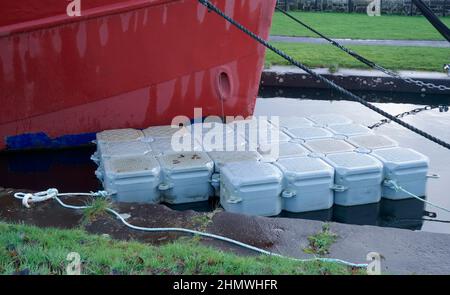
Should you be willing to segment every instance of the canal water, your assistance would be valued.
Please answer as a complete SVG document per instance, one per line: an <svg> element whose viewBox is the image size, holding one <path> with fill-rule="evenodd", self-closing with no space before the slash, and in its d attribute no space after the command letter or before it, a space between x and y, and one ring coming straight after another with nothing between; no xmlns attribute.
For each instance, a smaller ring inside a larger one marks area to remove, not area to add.
<svg viewBox="0 0 450 295"><path fill-rule="evenodd" d="M0 186L7 188L39 190L45 190L52 187L58 188L61 192L84 192L102 189L94 173L96 166L90 159L91 154L95 151L95 147L83 147L81 148L51 151L15 152L0 153ZM427 205L415 199L397 201L383 200L377 204L349 207L335 206L329 210L298 214L284 213L279 217L300 218L364 225L373 225L445 233L450 233L450 214ZM339 113L367 126L371 125L381 120L381 116L357 103L345 100L330 91L268 88L262 90L256 106L255 115L304 116L322 113ZM394 123L390 123L376 129L377 134L384 134L399 142L401 146L412 148L430 157L430 173L440 174L440 179L430 179L428 183L427 199L450 209L450 151L415 134ZM448 105L450 99L446 97L415 94L358 93L379 107L392 114L396 114L429 104ZM403 118L404 120L450 143L450 112L444 112L434 109ZM209 202L171 207L178 210L210 211L217 206L217 199Z"/></svg>

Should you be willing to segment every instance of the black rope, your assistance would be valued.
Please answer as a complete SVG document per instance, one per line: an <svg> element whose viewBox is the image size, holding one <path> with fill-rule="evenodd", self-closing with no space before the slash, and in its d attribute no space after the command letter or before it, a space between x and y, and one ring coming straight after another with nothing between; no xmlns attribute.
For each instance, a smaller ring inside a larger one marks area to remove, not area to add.
<svg viewBox="0 0 450 295"><path fill-rule="evenodd" d="M329 86L333 89L349 97L353 100L360 103L365 106L374 111L394 122L446 148L450 150L450 144L411 125L401 120L366 101L362 98L354 94L313 71L309 68L275 47L227 15L214 5L207 0L198 0L202 5L206 6L208 10L213 11L243 32L289 62L313 76Z"/></svg>
<svg viewBox="0 0 450 295"><path fill-rule="evenodd" d="M286 11L278 7L275 8L286 16L327 41L332 45L343 51L362 63L366 65L371 68L381 71L386 74L392 77L403 80L405 83L413 84L418 87L426 87L432 89L437 89L443 91L450 90L450 88L444 85L436 85L432 83L427 83L420 81L407 77L403 77L397 73L391 70L387 69L372 61L362 56L349 48L344 46L338 42L328 37L310 26Z"/></svg>
<svg viewBox="0 0 450 295"><path fill-rule="evenodd" d="M416 6L427 19L440 34L449 42L450 42L450 30L436 15L431 9L430 7L425 4L422 0L412 0Z"/></svg>
<svg viewBox="0 0 450 295"><path fill-rule="evenodd" d="M307 24L296 18L284 10L277 7L275 8L294 21L298 23L314 33L324 39L331 43L331 44L344 51L356 59L363 63L372 68L378 68L377 64L358 54L352 50L344 46L332 39L326 36L320 32L316 30Z"/></svg>

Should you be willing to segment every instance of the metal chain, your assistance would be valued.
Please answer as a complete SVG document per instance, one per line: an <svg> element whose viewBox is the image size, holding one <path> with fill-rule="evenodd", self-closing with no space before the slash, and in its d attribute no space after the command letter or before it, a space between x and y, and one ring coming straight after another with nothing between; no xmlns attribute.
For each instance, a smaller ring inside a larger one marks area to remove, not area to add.
<svg viewBox="0 0 450 295"><path fill-rule="evenodd" d="M286 11L276 6L276 9L304 27L322 38L326 40L334 46L345 52L356 59L363 63L372 68L380 71L388 75L397 79L400 79L409 84L413 84L421 88L435 89L442 91L449 91L450 87L443 85L438 85L431 83L427 83L407 77L404 77L393 71L385 68L368 59L364 57L352 50L346 47L334 40L326 36L300 20L290 14Z"/></svg>
<svg viewBox="0 0 450 295"><path fill-rule="evenodd" d="M411 115L415 115L421 112L429 110L437 109L441 112L447 112L449 108L447 107L449 106L441 105L430 105L418 108L417 108L395 115L396 118L402 118ZM383 119L378 122L370 126L368 126L368 128L373 129L380 127L391 122L391 120L387 119Z"/></svg>
<svg viewBox="0 0 450 295"><path fill-rule="evenodd" d="M396 123L450 150L450 144L411 125L401 120L377 107L368 102L362 98L356 95L331 81L321 75L316 73L308 67L297 61L279 49L275 47L227 15L217 7L207 0L197 0L203 5L208 8L209 11L213 11L221 17L259 43L294 65L303 70L320 81L327 85L331 88L374 111Z"/></svg>

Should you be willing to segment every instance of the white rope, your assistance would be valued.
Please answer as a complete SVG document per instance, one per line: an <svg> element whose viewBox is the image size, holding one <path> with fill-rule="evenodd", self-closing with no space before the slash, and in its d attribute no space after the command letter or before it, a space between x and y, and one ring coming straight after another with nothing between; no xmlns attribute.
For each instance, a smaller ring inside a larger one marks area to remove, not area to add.
<svg viewBox="0 0 450 295"><path fill-rule="evenodd" d="M402 187L394 180L385 180L384 183L384 185L398 192L403 192L412 197L425 203L429 205L437 208L450 213L450 209L445 208L439 205L435 204L420 197L408 191Z"/></svg>
<svg viewBox="0 0 450 295"><path fill-rule="evenodd" d="M49 189L46 191L35 193L23 193L19 192L14 194L14 197L22 200L22 204L27 208L30 208L30 203L34 203L41 202L54 198L58 196L58 190L54 189Z"/></svg>
<svg viewBox="0 0 450 295"><path fill-rule="evenodd" d="M278 257L300 262L307 262L318 261L323 262L338 263L352 267L361 268L367 268L369 264L360 264L348 262L340 259L316 257L311 259L301 259L283 256L283 255L262 249L243 243L239 241L222 236L183 228L152 228L136 226L129 223L115 210L107 208L107 211L118 218L124 225L132 229L141 231L152 232L178 232L191 234L214 239L226 242L254 251L265 255ZM14 197L21 200L25 207L30 208L30 203L41 202L52 199L55 199L62 207L75 210L81 210L89 208L91 206L77 206L65 204L59 197L62 196L81 196L102 197L106 197L110 195L108 192L103 191L87 193L60 193L55 189L49 189L49 190L32 194L30 193L15 193Z"/></svg>

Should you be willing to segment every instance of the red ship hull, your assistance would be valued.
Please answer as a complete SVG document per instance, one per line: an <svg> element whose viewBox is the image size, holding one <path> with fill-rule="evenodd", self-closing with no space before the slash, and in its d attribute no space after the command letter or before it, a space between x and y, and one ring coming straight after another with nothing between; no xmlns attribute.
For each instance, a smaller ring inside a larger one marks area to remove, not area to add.
<svg viewBox="0 0 450 295"><path fill-rule="evenodd" d="M81 0L81 16L70 17L65 13L68 2L60 0L23 0L0 3L0 125L0 149L16 149L33 147L71 145L78 144L90 138L89 134L108 129L127 128L144 128L154 125L169 124L175 116L182 115L193 118L193 108L202 108L203 115L252 115L264 62L265 49L194 0ZM268 37L276 0L218 0L212 2L231 16L262 37Z"/></svg>

